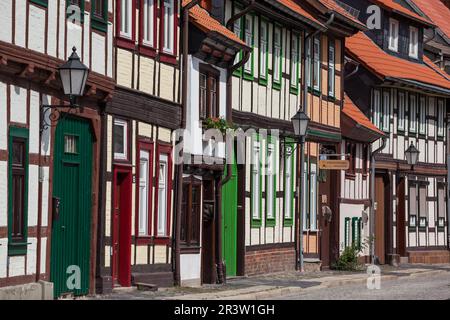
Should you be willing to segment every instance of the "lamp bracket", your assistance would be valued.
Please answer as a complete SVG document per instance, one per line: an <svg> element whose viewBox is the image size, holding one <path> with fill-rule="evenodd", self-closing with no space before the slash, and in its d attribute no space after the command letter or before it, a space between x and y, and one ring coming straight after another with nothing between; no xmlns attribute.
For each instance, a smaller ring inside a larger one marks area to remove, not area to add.
<svg viewBox="0 0 450 320"><path fill-rule="evenodd" d="M41 105L40 112L40 133L41 133L51 127L55 127L58 121L64 119L69 115L75 113L78 106L75 102L74 98L70 97L71 105Z"/></svg>

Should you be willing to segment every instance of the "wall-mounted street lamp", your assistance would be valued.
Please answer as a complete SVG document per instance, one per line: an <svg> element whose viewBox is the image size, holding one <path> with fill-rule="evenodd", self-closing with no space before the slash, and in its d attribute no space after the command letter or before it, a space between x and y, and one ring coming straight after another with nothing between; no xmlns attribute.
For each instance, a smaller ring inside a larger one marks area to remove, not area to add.
<svg viewBox="0 0 450 320"><path fill-rule="evenodd" d="M413 167L417 164L420 151L414 146L413 142L412 141L410 145L408 148L405 152L405 156L408 164L409 165Z"/></svg>
<svg viewBox="0 0 450 320"><path fill-rule="evenodd" d="M303 242L303 223L302 219L304 215L304 208L303 204L304 194L305 193L303 180L305 179L304 174L305 158L304 151L304 144L308 129L309 125L310 119L307 115L301 107L300 109L294 116L291 120L293 124L294 132L300 146L300 184L299 182L300 190L300 217L296 219L296 225L298 222L298 227L295 231L299 233L295 236L298 237L298 244L296 262L297 260L296 269L304 272Z"/></svg>
<svg viewBox="0 0 450 320"><path fill-rule="evenodd" d="M41 132L52 126L52 122L56 121L68 114L71 110L76 108L77 106L76 98L84 95L85 87L89 73L89 68L82 63L76 52L76 48L73 46L73 51L67 62L58 68L64 93L69 99L70 105L67 106L63 105L42 105L41 110ZM69 112L64 113L59 109L69 107ZM48 119L46 116L50 111ZM56 112L51 113L52 109Z"/></svg>

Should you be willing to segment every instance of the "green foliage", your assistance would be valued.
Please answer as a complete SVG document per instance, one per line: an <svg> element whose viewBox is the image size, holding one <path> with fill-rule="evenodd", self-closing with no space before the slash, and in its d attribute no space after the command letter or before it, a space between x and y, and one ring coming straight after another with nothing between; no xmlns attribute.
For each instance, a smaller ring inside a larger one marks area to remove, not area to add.
<svg viewBox="0 0 450 320"><path fill-rule="evenodd" d="M204 123L205 123L206 130L207 129L216 129L220 130L223 134L229 129L234 129L234 127L233 125L228 123L223 117L218 118L214 117L216 118L207 118Z"/></svg>
<svg viewBox="0 0 450 320"><path fill-rule="evenodd" d="M332 266L333 269L341 271L359 271L363 269L363 264L359 263L358 258L359 253L363 252L366 248L370 246L370 242L374 239L368 238L361 244L354 242L351 246L345 247L345 248L340 255L339 258Z"/></svg>

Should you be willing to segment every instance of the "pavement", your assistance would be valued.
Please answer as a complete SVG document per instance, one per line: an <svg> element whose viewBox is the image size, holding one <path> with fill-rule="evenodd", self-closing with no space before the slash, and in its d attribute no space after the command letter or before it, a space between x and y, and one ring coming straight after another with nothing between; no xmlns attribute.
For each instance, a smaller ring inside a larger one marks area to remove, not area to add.
<svg viewBox="0 0 450 320"><path fill-rule="evenodd" d="M114 289L112 294L87 297L87 299L132 300L248 300L313 298L315 293L320 300L321 292L330 292L329 299L333 299L333 291L338 298L342 290L355 293L359 290L372 291L367 289L367 280L369 276L366 271L356 272L323 271L319 272L301 273L293 271L280 273L246 277L239 277L228 279L225 285L206 285L194 288L184 287L162 288L155 292L138 290L134 287L128 288ZM382 266L380 280L383 286L390 285L392 290L396 284L403 283L407 280L414 284L428 278L434 278L429 282L434 284L432 280L440 276L443 280L435 281L436 285L445 283L445 279L450 279L450 264L440 265L418 265L401 265L400 267ZM450 299L450 287L445 287L449 292ZM322 294L323 298L327 300L327 296Z"/></svg>

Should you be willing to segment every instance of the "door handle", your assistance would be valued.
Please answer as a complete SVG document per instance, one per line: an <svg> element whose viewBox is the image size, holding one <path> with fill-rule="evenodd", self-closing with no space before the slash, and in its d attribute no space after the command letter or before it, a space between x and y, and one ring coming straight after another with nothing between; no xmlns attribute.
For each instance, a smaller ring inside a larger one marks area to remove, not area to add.
<svg viewBox="0 0 450 320"><path fill-rule="evenodd" d="M61 226L61 229L65 230L67 228L65 226Z"/></svg>

